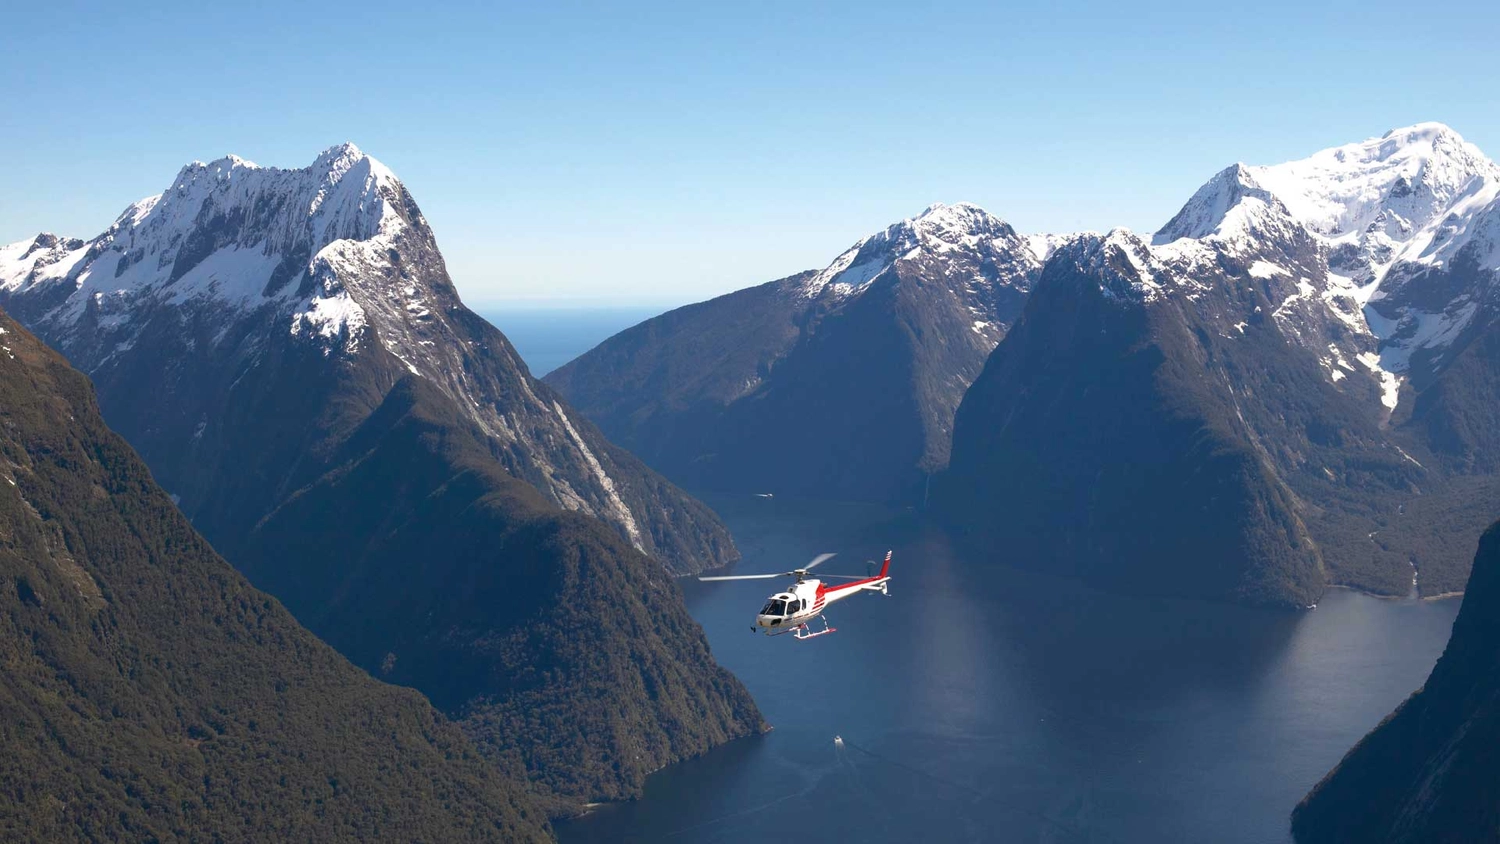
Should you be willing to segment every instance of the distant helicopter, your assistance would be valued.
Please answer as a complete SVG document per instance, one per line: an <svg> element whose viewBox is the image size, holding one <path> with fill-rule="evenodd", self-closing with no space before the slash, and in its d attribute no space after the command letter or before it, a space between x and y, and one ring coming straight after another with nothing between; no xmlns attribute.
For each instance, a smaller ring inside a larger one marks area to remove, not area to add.
<svg viewBox="0 0 1500 844"><path fill-rule="evenodd" d="M756 624L750 629L772 635L791 633L800 641L836 631L823 616L824 628L815 632L808 629L807 622L821 616L829 604L862 592L870 591L888 595L889 570L892 554L888 550L879 573L873 576L826 575L825 578L846 579L854 582L828 587L821 580L807 577L810 570L835 556L831 553L820 554L803 568L783 573L700 577L699 581L726 581L766 579L795 576L797 581L788 589L771 596L756 618Z"/></svg>

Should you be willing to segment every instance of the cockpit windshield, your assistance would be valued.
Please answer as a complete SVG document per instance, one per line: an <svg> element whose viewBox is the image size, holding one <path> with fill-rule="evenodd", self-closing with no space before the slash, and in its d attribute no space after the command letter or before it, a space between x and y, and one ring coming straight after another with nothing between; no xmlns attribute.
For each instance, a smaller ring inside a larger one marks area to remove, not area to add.
<svg viewBox="0 0 1500 844"><path fill-rule="evenodd" d="M770 599L761 611L760 615L775 616L784 616L786 613L786 604L784 600L778 599Z"/></svg>

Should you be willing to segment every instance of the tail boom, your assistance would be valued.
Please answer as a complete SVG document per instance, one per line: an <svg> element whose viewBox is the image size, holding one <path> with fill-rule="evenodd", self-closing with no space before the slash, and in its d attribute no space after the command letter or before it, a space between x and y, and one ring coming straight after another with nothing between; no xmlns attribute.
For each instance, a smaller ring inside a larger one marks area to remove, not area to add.
<svg viewBox="0 0 1500 844"><path fill-rule="evenodd" d="M848 597L862 591L873 591L886 593L892 554L888 551L881 569L878 575L837 586L830 587L820 584L818 593L829 603Z"/></svg>

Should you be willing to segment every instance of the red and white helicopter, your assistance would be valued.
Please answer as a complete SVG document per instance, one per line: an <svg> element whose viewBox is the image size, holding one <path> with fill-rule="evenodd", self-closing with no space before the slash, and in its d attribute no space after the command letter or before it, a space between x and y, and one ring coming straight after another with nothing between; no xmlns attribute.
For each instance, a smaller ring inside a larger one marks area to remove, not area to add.
<svg viewBox="0 0 1500 844"><path fill-rule="evenodd" d="M839 600L867 591L888 595L889 570L892 556L888 550L879 573L872 576L826 575L825 578L846 579L853 582L835 586L826 585L822 580L807 577L810 570L835 556L832 552L819 555L802 568L783 573L700 577L699 581L725 581L766 579L795 576L797 580L788 590L771 595L756 618L756 624L750 630L763 632L770 636L791 632L798 641L835 632L824 616L824 629L814 632L809 630L807 622L821 616L827 606Z"/></svg>

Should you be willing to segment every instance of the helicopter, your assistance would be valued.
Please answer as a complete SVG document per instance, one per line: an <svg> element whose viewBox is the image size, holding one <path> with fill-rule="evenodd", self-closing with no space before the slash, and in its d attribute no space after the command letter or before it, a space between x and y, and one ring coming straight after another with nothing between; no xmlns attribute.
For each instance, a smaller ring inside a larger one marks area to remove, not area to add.
<svg viewBox="0 0 1500 844"><path fill-rule="evenodd" d="M878 574L866 577L843 575L824 575L825 578L849 580L853 582L834 586L825 585L820 579L807 577L810 571L836 555L828 552L817 556L804 567L783 573L699 577L700 581L729 581L766 579L795 576L797 581L788 589L770 596L756 618L752 631L774 636L791 632L798 641L836 632L837 628L831 627L823 613L830 604L853 595L869 591L888 595L889 570L892 554L888 551ZM806 623L818 617L823 617L823 630L812 631Z"/></svg>

